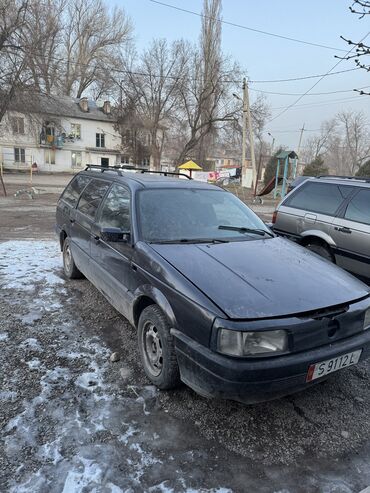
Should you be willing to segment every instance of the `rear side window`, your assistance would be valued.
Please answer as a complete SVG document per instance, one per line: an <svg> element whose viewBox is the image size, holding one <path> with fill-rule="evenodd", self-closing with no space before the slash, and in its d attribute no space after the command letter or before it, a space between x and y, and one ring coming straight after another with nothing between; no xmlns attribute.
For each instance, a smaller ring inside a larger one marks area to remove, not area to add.
<svg viewBox="0 0 370 493"><path fill-rule="evenodd" d="M351 187L341 186L335 184L323 183L314 183L310 182L301 186L283 205L305 210L330 215L334 215L341 204L351 191Z"/></svg>
<svg viewBox="0 0 370 493"><path fill-rule="evenodd" d="M62 197L67 203L74 207L77 203L80 195L82 191L89 182L90 178L86 176L82 175L77 175L70 183L65 190Z"/></svg>
<svg viewBox="0 0 370 493"><path fill-rule="evenodd" d="M348 205L344 216L346 219L370 225L370 190L361 190L356 194Z"/></svg>
<svg viewBox="0 0 370 493"><path fill-rule="evenodd" d="M110 185L110 183L98 180L92 180L85 189L82 194L79 201L77 209L88 216L93 219L100 204L104 196Z"/></svg>

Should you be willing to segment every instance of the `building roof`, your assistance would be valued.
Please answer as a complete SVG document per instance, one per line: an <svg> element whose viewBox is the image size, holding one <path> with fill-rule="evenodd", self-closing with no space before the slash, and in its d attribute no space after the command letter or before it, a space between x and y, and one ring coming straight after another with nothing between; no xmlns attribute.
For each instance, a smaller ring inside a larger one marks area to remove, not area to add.
<svg viewBox="0 0 370 493"><path fill-rule="evenodd" d="M79 105L79 99L66 96L45 95L38 93L31 93L27 92L19 95L10 102L9 111L18 111L22 113L34 113L46 115L71 118L75 118L116 123L117 121L115 114L108 114L104 113L102 107L99 107L94 100L88 100L89 112L84 112Z"/></svg>

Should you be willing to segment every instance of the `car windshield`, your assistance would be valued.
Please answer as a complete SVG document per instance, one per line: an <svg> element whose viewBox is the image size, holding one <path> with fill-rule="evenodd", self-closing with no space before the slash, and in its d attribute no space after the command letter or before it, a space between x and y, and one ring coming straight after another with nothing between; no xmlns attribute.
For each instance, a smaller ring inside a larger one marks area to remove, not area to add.
<svg viewBox="0 0 370 493"><path fill-rule="evenodd" d="M267 238L271 233L264 224L247 206L231 193L224 191L201 189L175 188L177 189L156 189L140 191L138 201L139 223L142 239L149 242L170 242L217 241Z"/></svg>

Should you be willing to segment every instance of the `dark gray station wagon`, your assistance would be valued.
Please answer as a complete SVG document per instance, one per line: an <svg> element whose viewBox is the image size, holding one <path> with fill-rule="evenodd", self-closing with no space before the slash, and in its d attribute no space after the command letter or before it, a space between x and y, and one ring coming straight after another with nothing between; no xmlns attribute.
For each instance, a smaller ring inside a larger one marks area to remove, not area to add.
<svg viewBox="0 0 370 493"><path fill-rule="evenodd" d="M202 395L254 402L270 399L310 387L334 371L353 365L370 355L370 288L340 269L299 246L272 233L250 209L232 194L218 187L194 181L144 172L128 172L122 168L89 167L74 177L63 193L57 205L57 229L63 254L64 272L70 278L86 276L117 310L137 328L140 355L147 377L162 390L175 387L181 380Z"/></svg>

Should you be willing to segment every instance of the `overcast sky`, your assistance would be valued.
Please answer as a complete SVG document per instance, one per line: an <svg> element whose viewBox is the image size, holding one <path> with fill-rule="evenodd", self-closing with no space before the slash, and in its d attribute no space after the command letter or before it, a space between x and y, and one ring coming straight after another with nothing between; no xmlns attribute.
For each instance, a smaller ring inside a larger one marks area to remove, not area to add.
<svg viewBox="0 0 370 493"><path fill-rule="evenodd" d="M253 28L344 50L349 49L339 36L343 35L354 40L361 40L370 30L370 16L361 20L348 10L351 0L223 0L222 20ZM333 55L346 55L342 52L298 43L223 24L222 29L222 45L224 53L232 55L246 71L251 81L284 79L327 73L338 61ZM297 148L300 129L304 122L307 130L318 130L322 121L331 117L341 110L363 110L370 119L370 96L360 96L353 92L354 88L370 86L370 73L360 70L328 76L313 89L312 93L339 91L349 91L344 93L305 96L297 105L270 123L267 128L275 138L276 142ZM154 3L149 0L110 0L112 4L122 6L134 21L136 42L139 49L143 48L155 37L163 37L170 41L181 38L197 41L199 37L201 19L197 16ZM309 79L300 81L277 83L250 83L251 98L255 97L257 90L273 92L303 94L319 79ZM299 96L265 94L272 109L272 117L278 115L282 109L293 103ZM201 13L203 0L163 0L164 3ZM354 62L342 61L334 71L354 68ZM305 137L311 136L314 132L306 132Z"/></svg>

